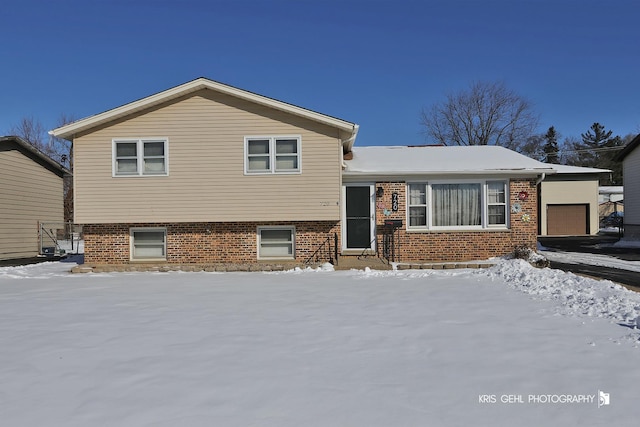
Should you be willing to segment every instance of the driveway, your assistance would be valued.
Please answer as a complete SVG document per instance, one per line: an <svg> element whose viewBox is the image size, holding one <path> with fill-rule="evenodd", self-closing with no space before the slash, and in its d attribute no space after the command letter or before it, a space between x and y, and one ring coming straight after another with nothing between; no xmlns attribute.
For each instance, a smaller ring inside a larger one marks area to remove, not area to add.
<svg viewBox="0 0 640 427"><path fill-rule="evenodd" d="M552 237L539 237L538 241L544 247L554 251L570 252L588 254L593 254L611 257L615 260L630 261L640 261L640 248L619 248L611 246L619 240L618 236L610 235L597 235L592 236ZM551 261L551 267L571 272L609 280L625 285L640 292L640 275L637 271L633 271L622 268L617 268L609 266L595 265L577 262L565 262Z"/></svg>

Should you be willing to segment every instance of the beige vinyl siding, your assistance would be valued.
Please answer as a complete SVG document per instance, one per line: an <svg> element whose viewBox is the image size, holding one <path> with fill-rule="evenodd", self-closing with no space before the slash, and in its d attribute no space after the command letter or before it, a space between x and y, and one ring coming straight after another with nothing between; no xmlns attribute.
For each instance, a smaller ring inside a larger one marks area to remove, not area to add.
<svg viewBox="0 0 640 427"><path fill-rule="evenodd" d="M63 221L63 179L16 149L0 149L0 259L6 259L36 256L39 252L38 229L38 221Z"/></svg>
<svg viewBox="0 0 640 427"><path fill-rule="evenodd" d="M595 178L591 180L579 180L571 181L567 180L549 181L546 180L541 183L541 208L540 217L541 235L547 235L547 205L588 205L589 214L588 217L589 225L588 223L589 234L597 234L599 230L598 203L598 180Z"/></svg>
<svg viewBox="0 0 640 427"><path fill-rule="evenodd" d="M337 130L296 116L203 89L193 96L185 97L75 139L75 220L79 223L265 221L306 220L339 220L341 146ZM301 174L245 176L244 171L244 137L249 136L282 136L297 135L301 137ZM112 177L112 139L117 138L144 138L149 137L168 138L168 176L154 177Z"/></svg>

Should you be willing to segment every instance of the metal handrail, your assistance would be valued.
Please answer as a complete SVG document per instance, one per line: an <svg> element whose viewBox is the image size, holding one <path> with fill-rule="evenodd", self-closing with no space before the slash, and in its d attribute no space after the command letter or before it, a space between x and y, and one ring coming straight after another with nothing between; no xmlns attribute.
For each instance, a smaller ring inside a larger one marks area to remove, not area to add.
<svg viewBox="0 0 640 427"><path fill-rule="evenodd" d="M333 236L329 235L308 258L303 262L308 265L313 259L316 263L323 259L325 254L328 262L336 266L338 262L338 248L337 235L335 232ZM332 246L332 239L333 237L333 249Z"/></svg>

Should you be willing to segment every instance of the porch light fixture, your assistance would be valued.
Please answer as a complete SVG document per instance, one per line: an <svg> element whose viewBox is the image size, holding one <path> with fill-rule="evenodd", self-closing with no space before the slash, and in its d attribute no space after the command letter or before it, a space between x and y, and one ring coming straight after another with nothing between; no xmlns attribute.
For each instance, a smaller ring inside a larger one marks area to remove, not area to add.
<svg viewBox="0 0 640 427"><path fill-rule="evenodd" d="M376 192L376 196L378 197L382 197L384 194L384 188L382 187L377 187Z"/></svg>

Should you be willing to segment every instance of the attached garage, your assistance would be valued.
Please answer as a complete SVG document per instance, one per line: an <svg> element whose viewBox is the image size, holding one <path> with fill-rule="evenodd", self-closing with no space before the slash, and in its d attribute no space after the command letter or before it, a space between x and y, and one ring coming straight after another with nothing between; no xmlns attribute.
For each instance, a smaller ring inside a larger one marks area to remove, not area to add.
<svg viewBox="0 0 640 427"><path fill-rule="evenodd" d="M580 235L589 234L589 204L562 204L560 205L547 205L547 235Z"/></svg>
<svg viewBox="0 0 640 427"><path fill-rule="evenodd" d="M598 215L598 200L599 178L608 174L609 170L550 164L558 172L547 176L539 185L539 235L548 236L594 235L599 232Z"/></svg>

